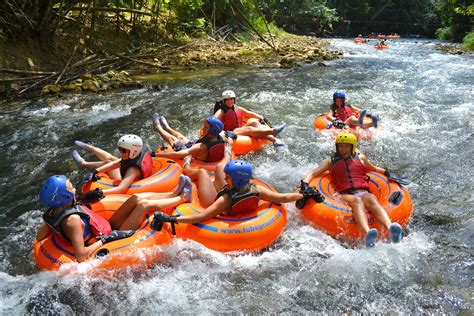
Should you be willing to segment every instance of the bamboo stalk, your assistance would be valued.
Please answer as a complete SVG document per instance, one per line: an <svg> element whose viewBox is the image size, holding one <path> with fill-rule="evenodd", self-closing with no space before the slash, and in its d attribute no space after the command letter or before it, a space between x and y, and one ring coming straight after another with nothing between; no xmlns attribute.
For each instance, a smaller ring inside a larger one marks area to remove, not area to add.
<svg viewBox="0 0 474 316"><path fill-rule="evenodd" d="M92 11L98 11L111 12L120 13L124 12L137 14L142 15L151 16L155 16L151 13L144 11L135 9L121 8L117 8L99 7L95 7L90 9ZM74 7L69 10L71 11L83 11L87 9L83 7L82 7Z"/></svg>
<svg viewBox="0 0 474 316"><path fill-rule="evenodd" d="M51 72L33 71L29 71L13 69L4 69L0 68L0 72L12 73L19 74L27 74L46 75L54 75L58 73L56 72Z"/></svg>

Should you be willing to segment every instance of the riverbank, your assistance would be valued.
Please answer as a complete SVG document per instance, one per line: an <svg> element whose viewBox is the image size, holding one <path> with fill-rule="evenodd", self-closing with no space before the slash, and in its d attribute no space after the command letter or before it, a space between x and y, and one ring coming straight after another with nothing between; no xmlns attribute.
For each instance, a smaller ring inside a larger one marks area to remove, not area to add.
<svg viewBox="0 0 474 316"><path fill-rule="evenodd" d="M203 68L242 66L240 65L262 68L291 68L298 67L304 63L321 62L341 57L342 53L328 49L328 41L313 37L286 34L275 38L266 38L267 43L255 40L248 40L244 41L237 39L221 42L211 39L194 38L176 43L143 48L131 53L117 53L109 54L105 52L99 53L78 54L74 61L65 59L64 52L58 63L48 63L44 55L39 55L22 62L15 61L15 50L6 50L2 59L4 63L0 65L2 69L0 80L0 95L8 99L74 92L75 93L86 91L96 92L125 87L133 87L140 86L145 75L152 75L188 71L197 71ZM19 49L17 59L25 59L24 50ZM7 67L15 67L21 69L11 69ZM35 60L42 61L35 64Z"/></svg>
<svg viewBox="0 0 474 316"><path fill-rule="evenodd" d="M450 43L448 44L438 44L436 45L436 49L447 52L450 54L458 55L467 54L473 55L473 51L470 51L463 47L463 45L458 43Z"/></svg>

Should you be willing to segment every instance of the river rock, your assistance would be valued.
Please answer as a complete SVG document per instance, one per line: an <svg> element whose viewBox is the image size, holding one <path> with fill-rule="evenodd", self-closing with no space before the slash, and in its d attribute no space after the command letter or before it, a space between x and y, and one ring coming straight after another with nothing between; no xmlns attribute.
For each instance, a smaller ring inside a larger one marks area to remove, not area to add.
<svg viewBox="0 0 474 316"><path fill-rule="evenodd" d="M69 91L79 91L81 90L81 86L80 85L69 83L71 84L67 84L63 86L63 89Z"/></svg>
<svg viewBox="0 0 474 316"><path fill-rule="evenodd" d="M281 68L290 68L297 67L298 65L294 58L295 57L286 56L282 58L281 58L279 62Z"/></svg>
<svg viewBox="0 0 474 316"><path fill-rule="evenodd" d="M83 80L93 80L94 78L95 77L91 74L89 73L82 76Z"/></svg>
<svg viewBox="0 0 474 316"><path fill-rule="evenodd" d="M56 84L50 84L52 85L47 85L41 90L41 94L58 93L61 91L61 86Z"/></svg>
<svg viewBox="0 0 474 316"><path fill-rule="evenodd" d="M83 90L87 90L95 92L97 92L100 90L100 86L97 81L91 80L85 80L82 84L82 88Z"/></svg>

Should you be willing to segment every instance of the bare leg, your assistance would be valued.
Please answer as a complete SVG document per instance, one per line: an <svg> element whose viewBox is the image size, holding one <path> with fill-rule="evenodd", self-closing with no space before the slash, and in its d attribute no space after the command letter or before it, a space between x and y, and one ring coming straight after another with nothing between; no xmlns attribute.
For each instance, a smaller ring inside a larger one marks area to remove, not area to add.
<svg viewBox="0 0 474 316"><path fill-rule="evenodd" d="M211 177L206 170L202 169L196 169L194 174L197 178L198 184L197 189L198 187L198 193L200 204L205 208L211 205L215 200L217 196L217 192L212 181Z"/></svg>
<svg viewBox="0 0 474 316"><path fill-rule="evenodd" d="M274 143L276 142L275 136L279 134L284 128L286 124L282 124L282 125L276 128L267 129L263 127L263 125L256 119L248 119L247 124L239 128L237 128L233 131L238 135L243 135L250 136L256 138L265 138L269 140Z"/></svg>
<svg viewBox="0 0 474 316"><path fill-rule="evenodd" d="M86 169L96 169L110 162L119 160L119 159L106 151L102 149L89 144L84 143L80 141L75 141L76 145L90 152L100 159L100 161L96 161L92 162L87 161L80 156L76 150L73 151L73 157L78 165L79 166ZM107 172L112 179L120 180L121 178L120 172L118 169L114 169Z"/></svg>
<svg viewBox="0 0 474 316"><path fill-rule="evenodd" d="M238 135L242 135L249 136L256 138L264 138L268 136L272 136L273 138L273 131L270 129L263 129L251 126L246 125L239 128L237 128L233 131Z"/></svg>
<svg viewBox="0 0 474 316"><path fill-rule="evenodd" d="M215 175L214 186L217 191L221 190L226 184L225 177L224 169L227 163L232 160L232 145L230 142L226 142L223 160L218 164L216 168Z"/></svg>
<svg viewBox="0 0 474 316"><path fill-rule="evenodd" d="M364 123L360 124L359 121L359 119L354 116L352 116L348 118L344 123L349 126L359 126L365 129L369 128L374 126L372 122Z"/></svg>
<svg viewBox="0 0 474 316"><path fill-rule="evenodd" d="M117 160L119 159L108 152L102 149L89 144L84 144L84 146L82 146L82 148L90 152L96 156L100 160L104 162L108 162Z"/></svg>
<svg viewBox="0 0 474 316"><path fill-rule="evenodd" d="M172 146L176 143L179 139L171 134L162 127L159 121L159 115L156 115L156 112L153 116L153 126L155 131L158 132L165 141Z"/></svg>
<svg viewBox="0 0 474 316"><path fill-rule="evenodd" d="M181 196L175 196L177 197L154 200L145 199L139 203L133 210L130 214L120 226L120 230L137 229L143 221L146 214L152 211L160 211L164 209L171 208L180 204L187 201Z"/></svg>
<svg viewBox="0 0 474 316"><path fill-rule="evenodd" d="M391 222L391 221L388 215L384 209L382 208L377 199L376 196L371 193L364 194L361 198L367 210L370 210L374 215L379 222L388 229L390 228Z"/></svg>
<svg viewBox="0 0 474 316"><path fill-rule="evenodd" d="M350 205L349 206L353 209L353 215L360 228L363 230L364 234L365 236L369 230L369 228L367 216L365 212L364 204L361 198L357 196L353 195L345 194L340 196L340 198Z"/></svg>
<svg viewBox="0 0 474 316"><path fill-rule="evenodd" d="M199 176L200 169L191 168L190 164L192 160L192 156L190 154L183 159L184 162L183 167L183 174L184 174L189 177L190 177L191 180L194 181L198 180Z"/></svg>
<svg viewBox="0 0 474 316"><path fill-rule="evenodd" d="M180 140L184 143L190 142L189 141L184 135L168 126L167 131L172 135Z"/></svg>
<svg viewBox="0 0 474 316"><path fill-rule="evenodd" d="M140 202L146 199L160 199L171 198L177 195L171 192L167 193L141 193L135 194L128 198L119 208L112 216L109 220L110 224L114 229L118 229L121 225L125 221Z"/></svg>

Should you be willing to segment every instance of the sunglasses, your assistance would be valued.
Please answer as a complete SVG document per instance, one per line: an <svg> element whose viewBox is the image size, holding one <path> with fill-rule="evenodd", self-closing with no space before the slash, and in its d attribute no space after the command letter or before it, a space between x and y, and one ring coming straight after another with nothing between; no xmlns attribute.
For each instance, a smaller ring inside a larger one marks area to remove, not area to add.
<svg viewBox="0 0 474 316"><path fill-rule="evenodd" d="M120 152L122 153L126 153L130 151L129 150L121 147L118 147Z"/></svg>

